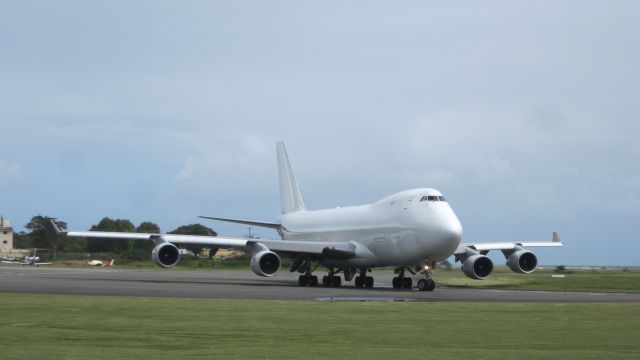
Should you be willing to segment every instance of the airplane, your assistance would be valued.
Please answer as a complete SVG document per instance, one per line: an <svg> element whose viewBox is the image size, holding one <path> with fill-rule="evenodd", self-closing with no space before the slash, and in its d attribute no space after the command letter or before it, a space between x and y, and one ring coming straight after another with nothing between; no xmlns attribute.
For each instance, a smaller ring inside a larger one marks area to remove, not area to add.
<svg viewBox="0 0 640 360"><path fill-rule="evenodd" d="M92 266L113 266L114 262L114 259L108 260L99 260L93 259L95 260L91 260L87 261L87 265Z"/></svg>
<svg viewBox="0 0 640 360"><path fill-rule="evenodd" d="M250 265L253 272L260 277L274 277L281 269L281 257L291 258L289 272L299 272L298 282L299 286L319 286L318 276L312 274L321 266L327 269L327 274L322 279L322 285L328 287L340 287L342 282L340 272L346 282L354 281L356 287L373 288L374 278L368 274L375 268L394 268L393 288L413 288L413 280L408 274L421 274L416 287L421 291L433 291L435 287L431 269L433 265L454 255L464 274L470 278L482 280L490 276L494 268L492 260L485 255L491 250L502 250L510 270L519 273L531 273L537 268L537 256L525 247L559 247L564 246L555 232L552 242L461 243L462 225L441 191L431 188L416 188L396 193L370 204L319 210L308 210L304 205L283 141L276 145L282 211L277 222L268 222L209 216L198 216L202 218L267 228L277 231L281 239L261 239L164 234L85 231L62 231L54 224L55 230L71 237L126 239L153 241L152 262L163 268L173 268L180 260L180 252L177 245L187 244L209 246L216 248L241 248L251 256Z"/></svg>
<svg viewBox="0 0 640 360"><path fill-rule="evenodd" d="M40 257L36 254L38 250L45 251L49 249L40 249L34 248L31 256L27 256L22 260L24 261L9 261L11 260L4 261L4 260L0 262L5 263L15 264L28 265L33 265L37 266L44 265L50 265L53 263L49 262L40 262Z"/></svg>

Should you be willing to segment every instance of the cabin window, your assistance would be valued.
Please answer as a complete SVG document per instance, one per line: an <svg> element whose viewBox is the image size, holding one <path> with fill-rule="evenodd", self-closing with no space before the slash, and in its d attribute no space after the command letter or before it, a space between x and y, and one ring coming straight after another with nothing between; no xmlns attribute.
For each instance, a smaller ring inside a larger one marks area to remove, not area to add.
<svg viewBox="0 0 640 360"><path fill-rule="evenodd" d="M441 201L445 202L446 200L444 196L438 196L439 201Z"/></svg>
<svg viewBox="0 0 640 360"><path fill-rule="evenodd" d="M435 196L432 195L428 196L428 201L438 201L438 196Z"/></svg>

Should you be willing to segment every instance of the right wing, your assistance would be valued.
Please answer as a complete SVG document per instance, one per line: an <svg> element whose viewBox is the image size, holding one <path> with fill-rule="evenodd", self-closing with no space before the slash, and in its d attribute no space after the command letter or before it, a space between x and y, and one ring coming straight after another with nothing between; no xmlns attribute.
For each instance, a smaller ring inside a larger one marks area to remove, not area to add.
<svg viewBox="0 0 640 360"><path fill-rule="evenodd" d="M70 237L104 238L115 239L151 240L156 243L167 242L174 244L207 245L222 248L246 248L260 242L272 251L276 252L292 254L304 254L335 259L348 259L356 256L357 245L352 242L329 242L299 241L264 239L255 239L205 236L170 234L134 233L116 232L86 231L70 231L65 234ZM59 233L66 233L56 228Z"/></svg>

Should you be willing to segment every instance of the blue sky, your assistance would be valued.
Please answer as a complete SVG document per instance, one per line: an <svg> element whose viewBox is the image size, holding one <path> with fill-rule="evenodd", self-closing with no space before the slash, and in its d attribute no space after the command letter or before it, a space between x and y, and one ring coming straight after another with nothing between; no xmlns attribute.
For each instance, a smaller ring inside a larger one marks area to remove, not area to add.
<svg viewBox="0 0 640 360"><path fill-rule="evenodd" d="M307 208L318 208L368 203L406 188L435 187L445 194L464 225L464 241L546 240L559 230L567 248L538 251L542 264L639 265L640 240L635 229L640 219L640 126L637 96L640 91L640 42L640 4L635 1L588 1L384 2L174 1L45 2L21 0L0 2L0 139L0 214L13 220L18 230L35 214L58 216L74 229L86 229L105 216L158 223L163 230L198 221L196 215L231 216L273 221L279 211L274 142L285 140ZM241 226L206 223L224 235L241 235L247 231Z"/></svg>

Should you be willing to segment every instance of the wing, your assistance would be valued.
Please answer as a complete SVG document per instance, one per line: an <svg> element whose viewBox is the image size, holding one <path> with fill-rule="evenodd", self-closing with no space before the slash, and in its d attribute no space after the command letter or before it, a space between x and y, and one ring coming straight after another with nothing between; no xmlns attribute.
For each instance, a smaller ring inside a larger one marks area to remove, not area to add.
<svg viewBox="0 0 640 360"><path fill-rule="evenodd" d="M265 239L256 239L225 237L199 236L191 235L165 234L136 233L114 232L81 231L70 231L65 234L70 237L82 237L97 238L145 240L151 240L155 242L167 242L176 244L202 245L223 248L240 248L244 249L257 243L263 244L271 251L290 254L304 254L321 256L326 258L347 259L356 256L356 251L357 245L351 242L331 242L297 241ZM58 229L59 233L64 233Z"/></svg>
<svg viewBox="0 0 640 360"><path fill-rule="evenodd" d="M485 254L492 250L511 251L526 247L564 247L563 243L560 239L558 234L554 232L552 242L540 242L532 241L512 242L486 243L461 243L455 251L453 255L458 255L467 254L471 250Z"/></svg>

